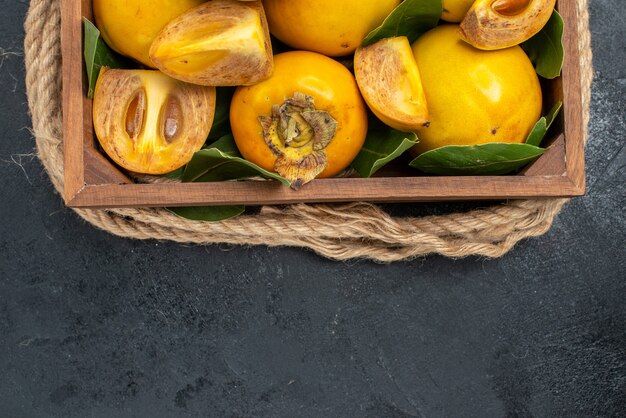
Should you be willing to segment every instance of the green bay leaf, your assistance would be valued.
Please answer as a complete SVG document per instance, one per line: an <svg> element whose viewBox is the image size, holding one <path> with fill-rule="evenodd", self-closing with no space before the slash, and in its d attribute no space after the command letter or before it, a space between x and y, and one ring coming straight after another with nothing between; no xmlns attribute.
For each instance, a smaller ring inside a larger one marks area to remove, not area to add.
<svg viewBox="0 0 626 418"><path fill-rule="evenodd" d="M196 221L201 221L216 222L232 218L243 214L245 210L245 206L241 205L233 205L229 206L209 206L187 207L170 207L165 209L183 218Z"/></svg>
<svg viewBox="0 0 626 418"><path fill-rule="evenodd" d="M192 159L187 165L182 178L183 182L213 182L237 180L260 176L269 179L276 180L288 188L290 185L290 181L275 173L265 170L253 163L241 158L236 150L236 146L232 135L227 135L214 143L208 148L203 149L195 153Z"/></svg>
<svg viewBox="0 0 626 418"><path fill-rule="evenodd" d="M562 107L562 102L558 101L553 107L547 115L539 119L539 120L535 125L533 129L526 140L526 144L528 144L536 146L540 146L542 142L550 127L556 118Z"/></svg>
<svg viewBox="0 0 626 418"><path fill-rule="evenodd" d="M366 178L370 177L387 164L397 158L417 143L417 138L415 134L402 132L390 128L386 130L370 130L367 135L365 143L357 156L351 165L361 176Z"/></svg>
<svg viewBox="0 0 626 418"><path fill-rule="evenodd" d="M88 97L93 98L96 82L102 67L115 68L128 68L128 61L110 49L103 40L99 31L94 24L87 19L83 17L84 33L84 56L88 79Z"/></svg>
<svg viewBox="0 0 626 418"><path fill-rule="evenodd" d="M396 7L388 17L384 21L382 25L375 29L367 35L363 42L363 46L370 45L384 38L399 36L406 36L412 44L420 35L433 28L437 25L442 14L442 0L404 0L400 5Z"/></svg>
<svg viewBox="0 0 626 418"><path fill-rule="evenodd" d="M529 144L511 143L489 143L480 145L464 146L447 146L426 152L414 159L409 165L426 173L440 175L501 175L513 172L523 167L543 154L546 150Z"/></svg>
<svg viewBox="0 0 626 418"><path fill-rule="evenodd" d="M538 74L547 79L553 79L559 76L561 73L564 61L564 50L563 43L564 21L560 14L555 10L549 20L541 31L527 41L520 45L525 51L533 63Z"/></svg>

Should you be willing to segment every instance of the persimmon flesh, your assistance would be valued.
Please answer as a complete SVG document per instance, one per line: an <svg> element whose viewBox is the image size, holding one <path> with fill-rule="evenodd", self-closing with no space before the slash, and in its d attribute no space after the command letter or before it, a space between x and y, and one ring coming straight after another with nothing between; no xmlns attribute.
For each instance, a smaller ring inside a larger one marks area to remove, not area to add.
<svg viewBox="0 0 626 418"><path fill-rule="evenodd" d="M163 174L176 170L189 162L195 152L201 148L208 136L214 117L216 92L215 88L193 85L175 80L157 71L147 70L102 70L97 82L93 102L93 119L96 136L107 155L120 166L132 172L147 174Z"/></svg>

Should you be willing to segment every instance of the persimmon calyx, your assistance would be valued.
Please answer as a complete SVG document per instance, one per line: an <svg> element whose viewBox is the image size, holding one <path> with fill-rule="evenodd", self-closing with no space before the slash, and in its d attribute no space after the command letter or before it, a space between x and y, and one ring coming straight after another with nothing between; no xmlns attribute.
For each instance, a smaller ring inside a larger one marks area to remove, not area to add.
<svg viewBox="0 0 626 418"><path fill-rule="evenodd" d="M291 98L287 98L282 105L273 105L271 116L260 116L258 119L263 129L264 140L271 151L277 158L274 168L276 172L291 181L291 187L296 191L319 175L327 166L328 162L325 150L335 136L337 129L337 122L328 112L317 110L314 104L314 98L297 92Z"/></svg>

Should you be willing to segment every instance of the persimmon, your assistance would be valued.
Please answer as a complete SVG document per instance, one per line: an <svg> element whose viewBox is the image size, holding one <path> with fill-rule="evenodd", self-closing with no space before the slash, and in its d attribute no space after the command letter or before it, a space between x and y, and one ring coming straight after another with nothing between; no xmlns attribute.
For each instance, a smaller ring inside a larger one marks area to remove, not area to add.
<svg viewBox="0 0 626 418"><path fill-rule="evenodd" d="M107 155L120 166L132 172L147 174L164 174L176 170L190 161L194 153L200 149L206 140L213 122L216 94L215 88L193 85L175 80L157 71L147 70L112 70L102 69L96 85L93 103L93 119L96 136Z"/></svg>
<svg viewBox="0 0 626 418"><path fill-rule="evenodd" d="M353 53L367 35L371 31L381 24L388 15L400 4L400 0L263 0L271 33L286 44L296 49L315 51L330 56L344 56Z"/></svg>
<svg viewBox="0 0 626 418"><path fill-rule="evenodd" d="M476 0L469 10L461 23L460 32L462 39L479 49L490 50L502 49L521 44L539 32L546 24L552 15L557 0Z"/></svg>
<svg viewBox="0 0 626 418"><path fill-rule="evenodd" d="M430 116L430 124L415 131L419 139L416 151L423 152L447 145L473 145L494 142L523 143L542 113L542 92L538 77L530 60L519 46L497 51L485 51L477 49L461 40L457 25L443 25L435 28L420 37L413 45L413 51L422 79Z"/></svg>
<svg viewBox="0 0 626 418"><path fill-rule="evenodd" d="M292 188L296 189L317 177L332 177L344 170L356 156L363 145L367 131L367 112L353 75L343 65L323 55L306 51L293 51L274 56L274 74L268 79L255 85L238 87L233 97L230 110L231 127L237 146L244 158L270 171L274 171L292 181Z"/></svg>
<svg viewBox="0 0 626 418"><path fill-rule="evenodd" d="M120 54L130 57L149 67L155 67L149 57L149 49L154 39L166 24L184 12L204 2L206 0L154 0L150 1L140 0L93 0L93 11L97 27L100 31L102 36L108 45Z"/></svg>
<svg viewBox="0 0 626 418"><path fill-rule="evenodd" d="M386 124L398 130L409 132L428 124L428 109L419 71L412 52L411 46L407 38L403 36L383 39L370 46L358 48L355 54L354 65L355 75L361 92L368 106L377 117Z"/></svg>
<svg viewBox="0 0 626 418"><path fill-rule="evenodd" d="M273 65L270 36L261 1L213 0L187 11L167 24L155 39L150 49L150 58L157 68L172 77L190 83L212 86L232 86L253 84L267 78L271 75Z"/></svg>
<svg viewBox="0 0 626 418"><path fill-rule="evenodd" d="M475 0L443 0L443 13L441 19L445 21L450 22L456 23L461 22L472 5Z"/></svg>

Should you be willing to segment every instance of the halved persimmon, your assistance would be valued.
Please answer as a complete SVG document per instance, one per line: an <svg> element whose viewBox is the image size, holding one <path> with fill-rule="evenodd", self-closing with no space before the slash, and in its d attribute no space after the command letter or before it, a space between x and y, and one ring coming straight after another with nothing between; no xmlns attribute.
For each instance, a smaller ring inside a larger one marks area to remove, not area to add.
<svg viewBox="0 0 626 418"><path fill-rule="evenodd" d="M227 86L250 85L266 79L271 75L273 68L272 49L268 27L261 1L212 0L186 12L167 24L152 43L149 54L152 61L159 70L174 78L191 83L210 86Z"/></svg>
<svg viewBox="0 0 626 418"><path fill-rule="evenodd" d="M387 125L399 130L407 132L417 130L428 123L428 111L426 99L419 72L411 47L407 38L403 36L383 39L369 46L357 49L354 61L354 66L356 78L360 91L369 107L376 116Z"/></svg>
<svg viewBox="0 0 626 418"><path fill-rule="evenodd" d="M175 80L157 71L147 70L111 70L103 68L96 84L93 103L93 120L96 135L102 147L109 157L123 168L133 172L147 174L164 174L175 170L185 165L202 146L207 138L213 122L216 95L215 88L194 85Z"/></svg>
<svg viewBox="0 0 626 418"><path fill-rule="evenodd" d="M476 48L487 50L505 49L522 43L534 36L543 28L550 18L555 8L556 0L476 0L467 13L460 25L460 34L462 39Z"/></svg>

